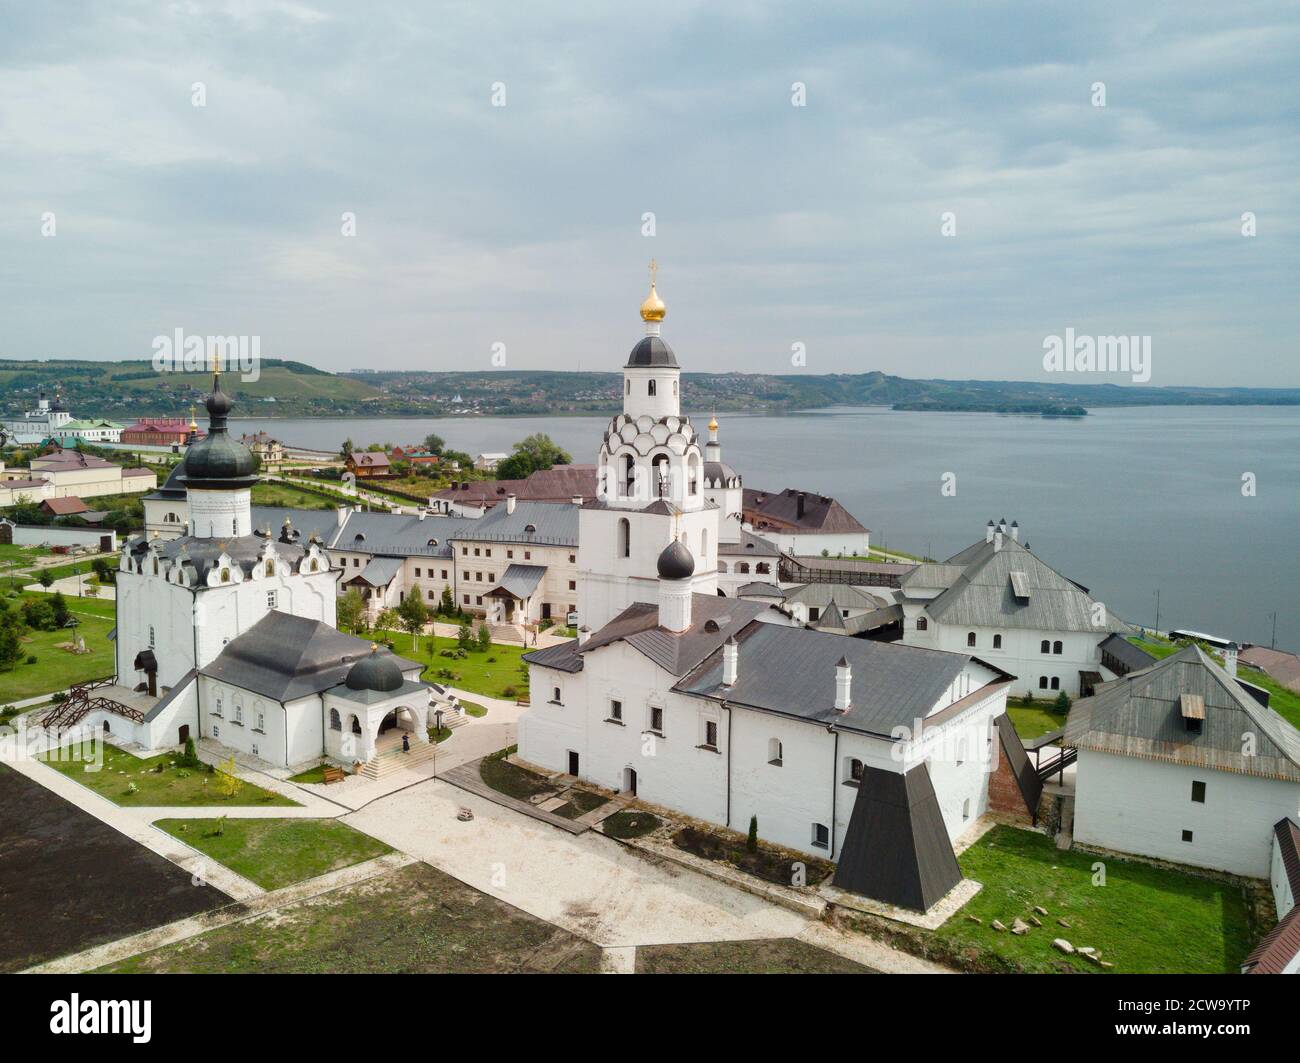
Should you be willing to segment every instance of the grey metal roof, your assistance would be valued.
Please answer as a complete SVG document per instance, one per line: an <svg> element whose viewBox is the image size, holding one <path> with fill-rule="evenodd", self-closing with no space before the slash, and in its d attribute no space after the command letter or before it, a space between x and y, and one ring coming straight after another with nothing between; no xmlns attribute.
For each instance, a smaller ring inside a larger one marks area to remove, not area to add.
<svg viewBox="0 0 1300 1063"><path fill-rule="evenodd" d="M738 588L737 597L764 597L783 601L785 596L783 591L777 584L764 582L750 582Z"/></svg>
<svg viewBox="0 0 1300 1063"><path fill-rule="evenodd" d="M244 633L229 642L212 662L200 669L201 674L265 696L282 703L329 689L343 683L352 664L371 652L371 644L365 640L341 632L325 623L271 611ZM423 667L419 663L393 655L404 673ZM381 655L391 652L380 648Z"/></svg>
<svg viewBox="0 0 1300 1063"><path fill-rule="evenodd" d="M546 566L519 564L509 564L492 593L499 591L505 592L520 600L530 597L536 591L547 571Z"/></svg>
<svg viewBox="0 0 1300 1063"><path fill-rule="evenodd" d="M314 535L327 544L338 528L338 515L333 506L323 509L308 509L288 507L260 506L251 506L252 525L254 529L269 529L273 538L279 535L286 517L290 520L292 529L308 540Z"/></svg>
<svg viewBox="0 0 1300 1063"><path fill-rule="evenodd" d="M401 570L403 562L401 558L381 556L371 558L357 574L348 578L345 582L350 583L360 581L368 584L373 587L386 587Z"/></svg>
<svg viewBox="0 0 1300 1063"><path fill-rule="evenodd" d="M352 512L348 514L345 522L329 543L331 549L401 557L416 556L451 557L451 539L468 526L477 523L476 519L462 517L427 515L422 519L417 515L376 512Z"/></svg>
<svg viewBox="0 0 1300 1063"><path fill-rule="evenodd" d="M916 718L925 718L972 658L968 655L892 643L877 642L776 624L751 623L738 634L739 666L737 682L730 687L722 686L722 652L715 652L675 686L675 690L824 724L833 723L839 729L887 738L896 726L912 727ZM851 708L842 714L834 709L836 695L835 668L842 655L852 667Z"/></svg>
<svg viewBox="0 0 1300 1063"><path fill-rule="evenodd" d="M1156 663L1098 687L1091 697L1079 700L1070 711L1064 737L1066 744L1084 749L1300 782L1300 732L1274 711L1262 705L1194 643ZM1180 706L1187 696L1203 700L1205 718L1199 734L1188 731ZM1243 752L1244 735L1253 735L1254 755Z"/></svg>
<svg viewBox="0 0 1300 1063"><path fill-rule="evenodd" d="M1104 652L1109 654L1125 665L1131 670L1143 669L1154 663L1155 659L1123 636L1119 634L1111 634L1100 643L1099 648Z"/></svg>
<svg viewBox="0 0 1300 1063"><path fill-rule="evenodd" d="M960 578L964 571L964 565L930 563L928 562L917 565L902 578L901 586L906 590L945 589L950 587Z"/></svg>
<svg viewBox="0 0 1300 1063"><path fill-rule="evenodd" d="M840 609L874 609L883 607L889 603L885 600L869 593L861 588L845 583L811 583L784 588L785 601L790 604L802 604L812 607L825 608L833 603Z"/></svg>
<svg viewBox="0 0 1300 1063"><path fill-rule="evenodd" d="M676 367L678 363L672 350L659 336L646 336L638 342L630 352L626 367L640 367L655 366Z"/></svg>
<svg viewBox="0 0 1300 1063"><path fill-rule="evenodd" d="M674 676L683 676L707 657L719 649L727 639L772 607L766 603L696 594L692 596L692 626L679 634L659 627L657 605L635 602L589 638L577 651L584 655L616 641L625 641Z"/></svg>
<svg viewBox="0 0 1300 1063"><path fill-rule="evenodd" d="M935 620L956 625L1029 628L1050 631L1090 631L1102 636L1106 632L1132 632L1130 627L1106 610L1104 625L1093 623L1093 599L1077 585L1054 570L1017 542L1004 537L1001 548L992 543L980 543L959 578L925 607L926 613ZM1023 594L1019 598L1012 586L1012 571L1022 574L1018 578ZM912 576L903 581L906 592Z"/></svg>
<svg viewBox="0 0 1300 1063"><path fill-rule="evenodd" d="M132 555L137 558L147 556L151 549L156 549L159 556L168 562L179 563L194 573L196 589L205 589L207 575L224 553L248 575L261 557L267 543L274 541L276 555L296 565L308 551L310 543L302 539L287 543L259 535L250 535L225 539L199 538L184 536L169 540L138 538L131 540L129 547Z"/></svg>
<svg viewBox="0 0 1300 1063"><path fill-rule="evenodd" d="M522 659L528 663L573 673L582 671L583 663L577 641L573 639L562 643L531 651L523 655Z"/></svg>
<svg viewBox="0 0 1300 1063"><path fill-rule="evenodd" d="M779 548L767 540L745 529L742 529L739 542L720 542L717 549L719 555L729 557L735 555L766 557L776 558L781 554Z"/></svg>
<svg viewBox="0 0 1300 1063"><path fill-rule="evenodd" d="M518 501L512 514L505 505L498 505L481 518L467 522L455 537L467 541L509 542L524 545L532 544L576 547L578 543L579 506L572 503Z"/></svg>
<svg viewBox="0 0 1300 1063"><path fill-rule="evenodd" d="M354 703L371 704L390 700L398 697L413 698L423 695L427 698L427 693L431 685L421 681L404 680L400 686L392 690L351 689L345 683L329 688L331 696L343 698Z"/></svg>
<svg viewBox="0 0 1300 1063"><path fill-rule="evenodd" d="M866 766L859 786L832 884L888 904L926 912L961 881L962 875L946 830L927 766L923 763L904 774Z"/></svg>

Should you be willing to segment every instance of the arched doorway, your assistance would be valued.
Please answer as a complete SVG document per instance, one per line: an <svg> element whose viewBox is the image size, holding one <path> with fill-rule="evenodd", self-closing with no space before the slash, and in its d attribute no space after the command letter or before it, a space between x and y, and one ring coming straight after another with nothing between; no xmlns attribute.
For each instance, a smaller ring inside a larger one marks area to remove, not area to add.
<svg viewBox="0 0 1300 1063"><path fill-rule="evenodd" d="M637 794L637 786L638 782L636 770L626 766L623 773L623 791L634 796Z"/></svg>

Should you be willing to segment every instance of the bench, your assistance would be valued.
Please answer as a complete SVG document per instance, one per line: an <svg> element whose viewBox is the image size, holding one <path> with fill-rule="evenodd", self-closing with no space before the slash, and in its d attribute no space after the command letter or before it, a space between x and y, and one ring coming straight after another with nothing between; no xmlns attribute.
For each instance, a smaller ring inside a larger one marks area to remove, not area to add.
<svg viewBox="0 0 1300 1063"><path fill-rule="evenodd" d="M327 784L344 781L345 776L344 770L336 765L327 765L323 767L323 782Z"/></svg>

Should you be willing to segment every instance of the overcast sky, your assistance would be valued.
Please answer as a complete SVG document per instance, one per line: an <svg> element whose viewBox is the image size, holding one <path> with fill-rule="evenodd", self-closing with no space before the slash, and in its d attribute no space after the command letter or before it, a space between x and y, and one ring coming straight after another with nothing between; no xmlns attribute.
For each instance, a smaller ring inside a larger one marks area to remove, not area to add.
<svg viewBox="0 0 1300 1063"><path fill-rule="evenodd" d="M174 332L260 335L263 353L332 368L484 368L499 341L512 368L617 369L639 334L648 259L658 259L668 338L685 369L790 372L791 344L806 345L808 373L879 370L914 377L1042 379L1043 338L1058 333L1151 335L1154 383L1299 386L1300 15L1292 2L819 4L615 3L196 3L34 4L3 0L0 16L0 357L149 358L153 337ZM1258 236L1241 235L1245 211L1255 213ZM356 236L341 235L343 213L356 214ZM806 85L806 106L792 106L793 83ZM955 214L956 236L941 234L944 211ZM194 82L204 83L207 106L192 106ZM656 236L642 236L644 213L655 213ZM1094 106L1094 82L1105 83L1105 107ZM493 83L504 84L505 107L493 106ZM41 235L49 211L58 235Z"/></svg>

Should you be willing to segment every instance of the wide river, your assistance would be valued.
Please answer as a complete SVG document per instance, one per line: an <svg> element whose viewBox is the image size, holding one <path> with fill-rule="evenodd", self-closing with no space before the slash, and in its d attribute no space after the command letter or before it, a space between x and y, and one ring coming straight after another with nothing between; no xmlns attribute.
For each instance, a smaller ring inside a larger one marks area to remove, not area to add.
<svg viewBox="0 0 1300 1063"><path fill-rule="evenodd" d="M833 495L872 531L872 544L943 559L982 536L988 518L1017 520L1034 552L1131 622L1154 625L1158 590L1161 628L1182 627L1269 645L1275 611L1277 646L1300 651L1300 407L1162 407L1097 410L1078 420L968 413L912 413L873 408L839 408L783 415L721 415L722 457L742 474L746 485L776 491L788 486ZM504 451L529 433L544 431L582 463L593 463L607 418L237 419L236 432L262 428L294 446L333 450L348 436L358 444L418 442L434 431L452 448L468 452ZM1248 473L1254 482L1253 494L1242 491ZM692 417L702 427L708 412Z"/></svg>

